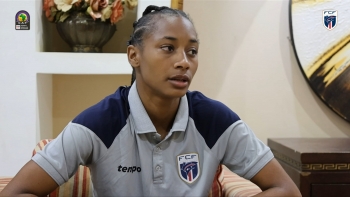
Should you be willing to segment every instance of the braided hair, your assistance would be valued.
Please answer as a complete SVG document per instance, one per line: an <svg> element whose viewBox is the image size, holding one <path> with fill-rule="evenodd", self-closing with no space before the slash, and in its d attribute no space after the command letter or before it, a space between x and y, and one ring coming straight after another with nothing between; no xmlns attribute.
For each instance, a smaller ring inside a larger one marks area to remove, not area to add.
<svg viewBox="0 0 350 197"><path fill-rule="evenodd" d="M192 20L191 20L187 14L180 10L174 9L164 6L160 7L152 5L149 5L145 10L143 13L141 18L133 23L133 27L134 29L129 41L127 43L128 46L131 45L142 47L144 35L148 35L154 31L155 29L155 25L157 21L157 17L166 15L167 16L181 16L187 19L193 24ZM131 83L131 84L135 81L136 77L135 69L133 68Z"/></svg>

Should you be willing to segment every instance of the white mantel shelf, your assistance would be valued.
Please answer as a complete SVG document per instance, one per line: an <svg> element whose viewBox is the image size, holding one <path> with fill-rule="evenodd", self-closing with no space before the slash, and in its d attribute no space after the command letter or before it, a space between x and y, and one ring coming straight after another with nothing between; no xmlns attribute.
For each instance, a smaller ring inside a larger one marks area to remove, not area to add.
<svg viewBox="0 0 350 197"><path fill-rule="evenodd" d="M47 60L37 66L37 73L44 74L131 74L132 69L127 59L127 55L124 53L72 53L50 52L37 52L35 57L42 61L43 60Z"/></svg>

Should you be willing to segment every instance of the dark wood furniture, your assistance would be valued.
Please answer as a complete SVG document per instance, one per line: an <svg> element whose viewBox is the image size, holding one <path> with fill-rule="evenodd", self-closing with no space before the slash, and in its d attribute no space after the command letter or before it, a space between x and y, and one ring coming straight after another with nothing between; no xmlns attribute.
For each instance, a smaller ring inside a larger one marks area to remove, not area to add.
<svg viewBox="0 0 350 197"><path fill-rule="evenodd" d="M333 197L350 196L350 138L270 138L268 141L268 145L271 149L275 157L299 188L303 197Z"/></svg>

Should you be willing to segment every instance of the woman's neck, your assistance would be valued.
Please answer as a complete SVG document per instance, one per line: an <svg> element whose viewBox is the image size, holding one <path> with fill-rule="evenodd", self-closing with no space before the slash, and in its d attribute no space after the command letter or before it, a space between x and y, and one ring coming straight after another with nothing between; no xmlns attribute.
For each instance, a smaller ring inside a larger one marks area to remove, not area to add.
<svg viewBox="0 0 350 197"><path fill-rule="evenodd" d="M162 137L163 140L172 127L175 117L176 116L179 104L179 99L177 99L177 101L172 102L168 104L160 103L155 102L157 101L151 100L154 102L144 105L147 112L153 124L157 130L157 131Z"/></svg>
<svg viewBox="0 0 350 197"><path fill-rule="evenodd" d="M176 98L170 99L160 98L159 96L147 94L141 91L139 94L141 100L146 111L157 131L162 137L163 140L172 127L180 102L180 98Z"/></svg>

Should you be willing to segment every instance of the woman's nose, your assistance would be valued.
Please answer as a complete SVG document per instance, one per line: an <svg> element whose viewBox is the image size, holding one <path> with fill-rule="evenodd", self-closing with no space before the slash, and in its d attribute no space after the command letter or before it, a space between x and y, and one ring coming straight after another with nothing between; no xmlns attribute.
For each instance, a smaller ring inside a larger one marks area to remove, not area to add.
<svg viewBox="0 0 350 197"><path fill-rule="evenodd" d="M189 69L190 65L190 63L189 62L185 51L184 51L180 54L180 58L179 59L174 65L175 68L188 69Z"/></svg>

